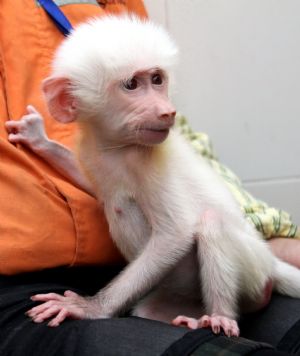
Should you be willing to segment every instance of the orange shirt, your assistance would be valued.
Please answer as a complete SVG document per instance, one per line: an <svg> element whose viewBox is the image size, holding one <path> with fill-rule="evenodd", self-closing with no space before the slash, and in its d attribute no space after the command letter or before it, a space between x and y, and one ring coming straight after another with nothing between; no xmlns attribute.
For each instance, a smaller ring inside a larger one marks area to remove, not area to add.
<svg viewBox="0 0 300 356"><path fill-rule="evenodd" d="M73 185L45 162L25 147L12 145L8 142L4 122L8 120L17 120L23 115L28 104L33 104L44 117L46 129L49 137L69 147L73 146L74 136L76 136L76 126L60 124L50 117L47 111L40 88L42 79L49 74L51 60L55 49L64 37L35 0L1 0L0 5L0 274L13 274L61 266L109 264L118 262L122 259L109 236L108 227L101 207L94 198ZM110 12L116 13L126 11L135 12L141 16L146 16L145 8L141 0L116 0L98 1L105 6L99 6L93 1L81 1L75 4L67 4L60 7L73 26L91 16L100 15ZM55 1L59 4L65 1Z"/></svg>

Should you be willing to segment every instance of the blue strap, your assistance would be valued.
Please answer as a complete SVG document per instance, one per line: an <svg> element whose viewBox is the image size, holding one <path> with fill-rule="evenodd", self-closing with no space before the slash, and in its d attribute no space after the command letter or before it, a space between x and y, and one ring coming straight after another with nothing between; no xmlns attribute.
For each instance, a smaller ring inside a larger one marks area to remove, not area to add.
<svg viewBox="0 0 300 356"><path fill-rule="evenodd" d="M45 10L54 22L58 28L63 34L65 36L69 35L70 32L73 28L70 22L69 21L60 9L54 2L53 0L37 0L40 4Z"/></svg>

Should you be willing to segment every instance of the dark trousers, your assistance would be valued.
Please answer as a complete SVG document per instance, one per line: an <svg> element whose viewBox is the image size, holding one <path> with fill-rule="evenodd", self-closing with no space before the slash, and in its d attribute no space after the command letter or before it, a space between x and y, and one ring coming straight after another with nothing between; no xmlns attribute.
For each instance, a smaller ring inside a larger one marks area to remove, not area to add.
<svg viewBox="0 0 300 356"><path fill-rule="evenodd" d="M200 330L193 332L185 328L181 328L154 321L138 318L130 317L96 320L67 320L57 328L50 328L44 323L39 324L33 323L24 313L36 304L29 299L32 294L50 292L63 293L67 288L83 294L93 294L100 288L114 275L116 271L107 269L87 268L79 269L61 269L8 277L0 276L0 356L55 356L83 356L104 355L121 356L188 355L212 355L217 354L232 355L243 354L246 346L252 348L254 344L248 343L242 338L234 338L230 339L222 335L216 336L207 330ZM268 343L285 351L297 351L298 330L297 325L300 314L300 300L275 296L269 306L264 311L242 318L241 323L242 337ZM276 355L280 353L267 347L266 355ZM231 350L235 347L235 353L222 353L226 347ZM262 347L253 347L258 350Z"/></svg>

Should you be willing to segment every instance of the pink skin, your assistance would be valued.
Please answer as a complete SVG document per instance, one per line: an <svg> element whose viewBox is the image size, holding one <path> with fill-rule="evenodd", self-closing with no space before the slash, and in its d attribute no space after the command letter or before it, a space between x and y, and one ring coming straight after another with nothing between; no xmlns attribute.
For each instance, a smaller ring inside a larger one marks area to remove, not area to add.
<svg viewBox="0 0 300 356"><path fill-rule="evenodd" d="M53 327L59 326L66 318L75 319L89 319L104 318L111 317L108 315L104 315L99 312L100 308L99 302L96 297L87 298L79 296L77 293L70 291L66 291L63 296L55 293L39 294L31 297L32 301L41 302L43 303L33 308L26 313L35 323L40 323L50 319L48 326ZM186 327L190 329L207 328L211 328L214 333L217 334L223 330L226 336L239 336L239 328L236 321L225 316L214 314L210 315L203 315L200 319L184 316L177 316L172 322L173 325ZM270 301L272 290L272 282L270 279L266 285L262 302L256 306L256 311L266 306Z"/></svg>
<svg viewBox="0 0 300 356"><path fill-rule="evenodd" d="M176 112L168 97L168 81L167 74L163 71L157 68L152 68L139 71L135 73L127 80L116 81L109 83L105 90L108 94L106 99L104 105L98 108L99 112L97 116L93 118L94 124L102 128L98 130L99 138L103 148L111 149L115 147L136 145L147 146L155 145L164 141L167 137L170 129L174 124ZM71 85L70 81L66 78L58 77L51 77L44 80L43 85L43 91L48 104L48 108L53 117L58 121L64 123L68 123L76 120L80 122L82 117L84 123L85 113L78 111L78 99L73 96L69 89Z"/></svg>
<svg viewBox="0 0 300 356"><path fill-rule="evenodd" d="M239 329L238 325L236 321L224 316L222 316L215 314L210 315L204 315L198 319L185 316L179 316L175 318L172 322L173 325L178 326L182 326L187 327L191 329L204 328L210 327L215 334L219 334L222 329L226 336L239 336ZM257 304L253 305L251 309L252 312L257 311L265 307L269 304L271 298L273 286L272 280L271 279L266 282L262 300Z"/></svg>
<svg viewBox="0 0 300 356"><path fill-rule="evenodd" d="M91 195L94 195L94 191L89 182L82 173L79 167L78 162L73 152L63 145L53 140L49 139L46 133L44 125L44 121L41 115L32 105L27 105L26 112L19 120L11 120L5 123L5 126L8 132L8 140L14 144L20 144L29 148L64 176Z"/></svg>
<svg viewBox="0 0 300 356"><path fill-rule="evenodd" d="M264 291L264 293L262 301L257 307L257 311L258 310L262 309L268 305L271 299L273 288L273 281L270 279L269 279L266 284Z"/></svg>
<svg viewBox="0 0 300 356"><path fill-rule="evenodd" d="M21 119L16 121L14 120L7 121L5 124L7 130L9 134L8 139L11 143L19 143L27 145L31 149L36 152L42 149L44 145L48 138L47 138L42 117L39 113L33 106L29 105L27 108L27 112Z"/></svg>
<svg viewBox="0 0 300 356"><path fill-rule="evenodd" d="M48 324L51 327L58 327L66 318L75 319L82 319L89 318L89 319L110 317L108 316L100 315L97 311L97 300L92 298L88 299L80 296L74 292L70 291L66 291L63 296L55 293L39 294L31 297L32 301L43 302L43 303L33 308L26 313L34 322L39 323L43 322L48 319L52 318ZM179 316L172 321L172 324L178 326L185 326L192 329L211 327L212 331L217 334L219 334L222 328L227 336L239 336L239 330L237 322L226 317L212 314L212 316L204 315L199 319L191 318L184 316Z"/></svg>
<svg viewBox="0 0 300 356"><path fill-rule="evenodd" d="M107 107L113 108L113 113L109 109L104 116L109 118L108 126L115 125L113 129L116 136L116 143L122 141L123 144L133 145L150 146L159 144L167 138L170 128L174 125L176 112L173 106L168 99L168 83L166 75L163 71L155 68L149 70L136 72L131 79L120 83L112 83L108 90L112 93L108 98ZM119 121L119 113L126 119ZM111 127L107 129L111 132ZM113 139L110 135L109 140ZM104 136L103 141L106 141ZM135 88L134 90L128 88Z"/></svg>
<svg viewBox="0 0 300 356"><path fill-rule="evenodd" d="M92 297L88 298L82 297L70 290L64 292L64 295L54 293L42 294L38 294L31 297L31 300L43 303L29 310L26 314L28 316L36 323L41 323L48 319L53 318L48 322L48 326L53 327L59 326L66 318L73 319L92 319L109 317L99 314L99 309L98 300Z"/></svg>
<svg viewBox="0 0 300 356"><path fill-rule="evenodd" d="M210 315L212 316L207 315L203 315L200 319L190 318L192 317L180 316L176 317L172 322L173 325L178 326L183 326L187 327L191 329L206 328L210 327L215 334L219 334L223 330L226 335L230 337L233 336L239 337L239 329L238 325L236 321L231 319L224 316L220 316L215 314Z"/></svg>
<svg viewBox="0 0 300 356"><path fill-rule="evenodd" d="M108 142L103 136L101 143L111 145L139 145L150 146L163 142L168 135L169 130L174 124L175 111L169 101L167 94L167 82L163 72L157 69L152 69L144 71L137 72L130 80L113 84L108 90L114 95L109 95L101 125L109 127L113 125ZM28 311L27 314L34 322L39 323L49 320L48 326L57 327L67 318L76 319L86 319L107 318L115 315L115 311L109 309L109 304L101 291L93 297L86 298L67 290L63 295L53 293L33 295L31 300L43 303ZM49 109L55 113L60 112L59 120L66 123L73 121L76 117L76 101L67 91L68 81L61 78L52 78L44 83L45 96L50 95ZM223 330L227 336L239 336L239 329L236 321L224 316L213 314L203 316L199 319L191 318L184 316L179 316L172 321L173 325L185 326L191 329L210 327L216 334ZM271 283L267 283L261 305L266 305L270 298L272 287ZM57 97L52 97L50 93L58 93ZM120 115L126 118L126 120L120 120Z"/></svg>
<svg viewBox="0 0 300 356"><path fill-rule="evenodd" d="M109 99L108 106L113 109L108 116L111 120L114 113L122 113L127 119L124 126L120 126L118 121L110 120L116 125L117 139L122 134L122 143L133 144L154 145L164 141L174 123L175 112L167 97L167 83L162 72L155 69L138 72L127 82L114 84L110 89L113 93ZM113 316L105 311L105 305L101 301L101 294L90 298L84 298L71 291L66 291L63 296L54 293L34 295L31 299L35 302L43 302L26 313L34 322L39 323L51 319L47 325L54 327L58 326L67 318L76 319L93 318L103 318ZM223 330L227 336L239 336L239 329L236 321L224 316L213 314L211 316L205 315L198 319L183 316L179 316L172 321L172 325L185 326L191 329L210 327L216 334ZM46 90L58 90L63 99L58 102L63 104L61 117L63 122L73 121L76 116L76 100L66 95L65 86L69 83L62 79L51 79L45 84ZM262 306L266 305L269 301L272 289L272 284L268 283L265 290ZM30 111L28 119L36 119L37 113ZM115 144L121 144L117 140Z"/></svg>
<svg viewBox="0 0 300 356"><path fill-rule="evenodd" d="M104 110L105 114L101 117L104 126L114 126L111 132L116 132L115 136L110 135L108 145L140 145L149 146L161 143L167 138L170 128L174 125L175 111L168 98L168 91L167 78L163 72L155 68L138 72L129 80L114 83L108 88L110 94ZM55 327L61 324L66 318L79 319L110 318L114 313L108 310L100 292L94 297L82 297L72 291L67 291L62 295L53 293L33 295L31 299L41 304L29 310L26 314L36 323L40 323L50 319L49 326ZM44 93L48 102L49 110L59 122L67 123L77 119L77 102L69 91L69 80L62 78L49 78L44 81L43 86ZM100 138L105 150L114 147L106 146L105 137ZM120 116L126 118L123 125ZM117 213L123 213L117 207ZM105 123L106 117L109 122Z"/></svg>

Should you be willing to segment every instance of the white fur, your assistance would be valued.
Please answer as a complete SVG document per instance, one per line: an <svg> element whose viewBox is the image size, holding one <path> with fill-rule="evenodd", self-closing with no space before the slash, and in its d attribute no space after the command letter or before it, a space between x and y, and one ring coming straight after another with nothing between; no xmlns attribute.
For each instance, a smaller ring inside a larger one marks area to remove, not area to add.
<svg viewBox="0 0 300 356"><path fill-rule="evenodd" d="M177 59L177 47L168 34L162 27L150 21L143 20L133 15L117 16L106 16L102 18L95 18L78 26L57 50L53 65L53 77L68 77L73 84L73 90L76 97L80 98L85 112L89 109L99 108L99 104L105 101L105 94L108 83L121 78L130 78L138 70L144 70L156 67L169 72ZM75 85L80 82L80 87Z"/></svg>
<svg viewBox="0 0 300 356"><path fill-rule="evenodd" d="M258 233L244 218L234 199L223 183L202 158L195 154L188 143L174 129L164 142L153 146L135 142L142 124L157 130L172 124L172 114L165 90L152 84L143 84L142 90L136 94L122 89L120 83L125 79L140 71L146 72L143 82L148 83L146 77L153 74L149 69L158 68L168 72L175 59L176 48L164 30L151 23L125 17L120 18L108 17L81 25L61 47L55 60L53 76L62 76L70 79L73 95L82 103L77 117L82 134L78 149L81 165L95 187L98 198L103 201L112 237L130 264L120 275L98 294L101 315L112 316L133 305L140 298L148 294L146 298L135 306L134 314L169 321L181 313L193 312L199 318L203 312L237 318L239 301L242 296L254 303L262 300L267 282L273 279L274 286L279 292L300 298L300 271L276 259ZM104 95L107 100L101 101Z"/></svg>
<svg viewBox="0 0 300 356"><path fill-rule="evenodd" d="M151 152L151 158L145 162L144 156L147 152L135 148L101 153L99 160L95 159L94 147L81 146L80 152L81 162L94 178L97 187L101 187L99 198L103 200L112 236L126 258L130 261L137 261L136 257L147 244L149 238L152 233L151 241L158 244L158 250L154 253L163 254L158 258L162 266L154 259L156 266L150 266L151 255L147 254L146 260L140 257L139 269L145 269L140 278L146 281L148 273L154 274L155 268L162 269L164 265L167 272L160 272L160 276L165 274L191 251L194 241L198 246L198 252L201 268L198 263L188 269L184 275L179 274L181 268L185 269L185 264L180 264L180 269L168 275L168 293L178 294L178 286L191 275L198 279L195 269L200 268L202 276L198 282L194 279L190 286L184 284L184 290L193 292L187 296L191 299L200 298L200 288L193 288L197 284L201 285L207 313L218 312L231 317L237 317L237 295L244 295L255 301L262 293L268 278L273 278L273 267L274 259L266 245L259 237L258 233L245 220L235 202L225 186L201 157L196 156L181 136L173 131L167 140ZM118 282L115 286L121 291L125 291ZM139 283L131 274L131 283ZM181 310L173 310L174 318ZM144 315L145 311L135 312ZM117 207L122 213L115 212ZM117 300L114 295L112 302ZM214 303L219 306L217 311ZM123 298L122 292L118 294ZM199 300L199 312L201 307Z"/></svg>

